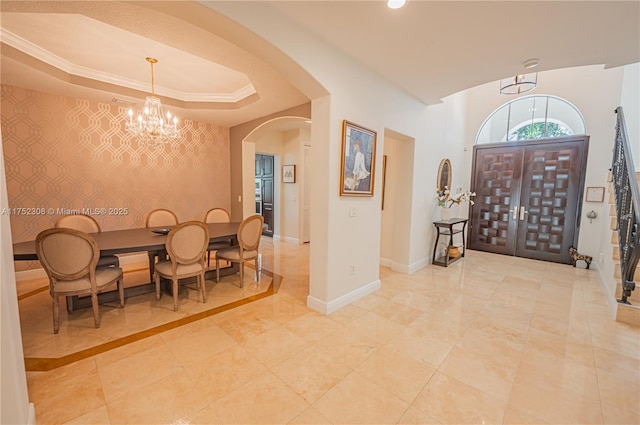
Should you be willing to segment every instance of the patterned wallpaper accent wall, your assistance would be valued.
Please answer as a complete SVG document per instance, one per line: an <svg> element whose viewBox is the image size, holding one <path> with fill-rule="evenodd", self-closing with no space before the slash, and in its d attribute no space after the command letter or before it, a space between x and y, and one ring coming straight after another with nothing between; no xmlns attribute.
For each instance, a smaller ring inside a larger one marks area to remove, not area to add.
<svg viewBox="0 0 640 425"><path fill-rule="evenodd" d="M2 84L1 89L1 120L9 203L11 218L13 243L34 239L39 232L52 226L57 218L67 210L90 209L103 231L139 227L144 227L146 214L156 208L172 209L181 221L203 218L207 210L214 207L230 208L230 141L228 128L184 119L179 122L182 133L179 141L156 148L147 147L125 132L124 123L128 118L126 107L88 101L84 99L53 95ZM16 270L37 267L40 263L16 262Z"/></svg>

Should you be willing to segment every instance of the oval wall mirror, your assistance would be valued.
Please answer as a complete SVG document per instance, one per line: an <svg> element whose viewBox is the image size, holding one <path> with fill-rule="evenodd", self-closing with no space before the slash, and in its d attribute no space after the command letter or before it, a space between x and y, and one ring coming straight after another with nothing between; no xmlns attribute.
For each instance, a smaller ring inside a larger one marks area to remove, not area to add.
<svg viewBox="0 0 640 425"><path fill-rule="evenodd" d="M438 171L437 180L438 190L444 190L446 186L446 188L451 189L451 183L452 177L451 164L449 159L443 159L440 163Z"/></svg>

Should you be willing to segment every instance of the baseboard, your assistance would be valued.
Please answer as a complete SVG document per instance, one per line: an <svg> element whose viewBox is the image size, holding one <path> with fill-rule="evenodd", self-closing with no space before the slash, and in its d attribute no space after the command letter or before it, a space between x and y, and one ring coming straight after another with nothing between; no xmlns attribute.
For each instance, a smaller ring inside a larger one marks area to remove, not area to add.
<svg viewBox="0 0 640 425"><path fill-rule="evenodd" d="M287 242L297 244L302 244L302 243L299 238L285 236L283 237L279 237L281 240Z"/></svg>
<svg viewBox="0 0 640 425"><path fill-rule="evenodd" d="M609 309L614 320L616 319L618 304L614 294L611 294L608 287L607 282L603 274L603 267L596 267L598 275L598 280L605 297L606 302Z"/></svg>
<svg viewBox="0 0 640 425"><path fill-rule="evenodd" d="M379 264L383 266L387 267L397 272L405 274L410 274L425 267L429 264L429 260L426 258L416 262L409 265L405 264L397 263L390 259L379 258Z"/></svg>
<svg viewBox="0 0 640 425"><path fill-rule="evenodd" d="M36 421L35 408L34 403L29 403L28 420L28 425L36 425Z"/></svg>
<svg viewBox="0 0 640 425"><path fill-rule="evenodd" d="M394 263L393 260L389 259L381 258L379 260L379 264L382 266L390 268L392 268Z"/></svg>
<svg viewBox="0 0 640 425"><path fill-rule="evenodd" d="M21 281L43 278L47 278L46 272L41 268L19 271L15 273L16 278L16 282ZM124 255L119 256L119 261L121 266L136 263L141 263L148 264L148 255L145 253L138 254Z"/></svg>
<svg viewBox="0 0 640 425"><path fill-rule="evenodd" d="M337 298L337 299L327 302L321 300L310 295L307 298L307 307L324 314L328 315L354 302L355 301L379 290L382 284L379 279L364 286Z"/></svg>

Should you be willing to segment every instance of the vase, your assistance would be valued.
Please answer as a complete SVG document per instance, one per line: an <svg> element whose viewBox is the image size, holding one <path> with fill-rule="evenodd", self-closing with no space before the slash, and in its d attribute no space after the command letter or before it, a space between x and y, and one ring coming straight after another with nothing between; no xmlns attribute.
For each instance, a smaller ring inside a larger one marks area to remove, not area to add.
<svg viewBox="0 0 640 425"><path fill-rule="evenodd" d="M443 207L441 208L440 209L441 221L448 221L451 217L451 209L449 208Z"/></svg>

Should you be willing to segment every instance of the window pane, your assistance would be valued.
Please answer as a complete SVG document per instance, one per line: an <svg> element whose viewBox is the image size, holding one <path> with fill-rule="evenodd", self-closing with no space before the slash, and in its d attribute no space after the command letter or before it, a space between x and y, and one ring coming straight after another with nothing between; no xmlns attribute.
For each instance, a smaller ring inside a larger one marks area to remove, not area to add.
<svg viewBox="0 0 640 425"><path fill-rule="evenodd" d="M579 112L570 104L560 99L554 98L549 98L548 119L551 122L555 122L565 129L565 135L578 134L586 134L584 122ZM555 136L550 132L548 137L562 137L560 136Z"/></svg>
<svg viewBox="0 0 640 425"><path fill-rule="evenodd" d="M497 142L505 141L506 135L509 107L508 103L494 113L485 123L481 129L476 140L476 144L492 143Z"/></svg>
<svg viewBox="0 0 640 425"><path fill-rule="evenodd" d="M527 133L523 131L519 132L517 130L524 128L531 129L530 124L532 124L535 105L534 97L528 97L519 99L511 104L511 110L509 124L509 141L524 140L535 138L527 136Z"/></svg>

